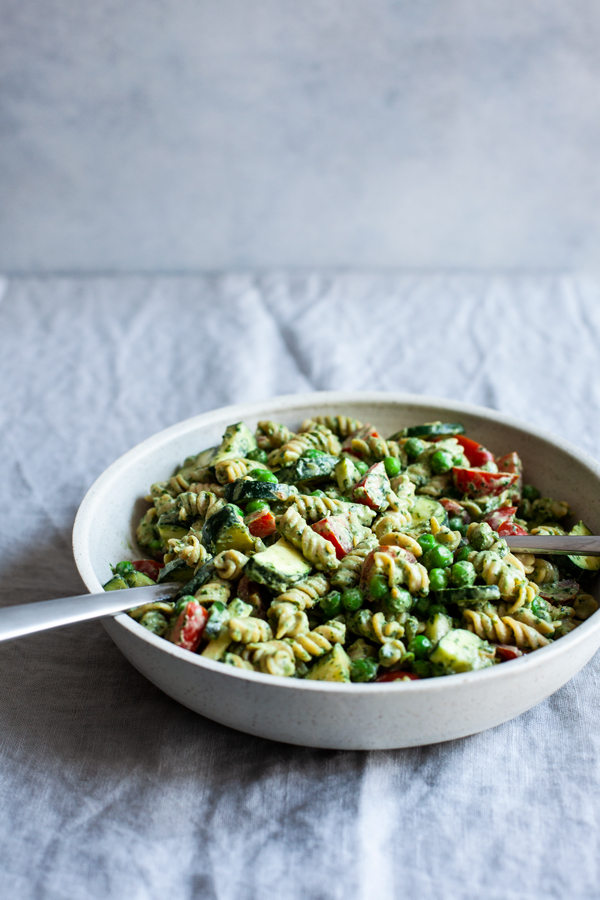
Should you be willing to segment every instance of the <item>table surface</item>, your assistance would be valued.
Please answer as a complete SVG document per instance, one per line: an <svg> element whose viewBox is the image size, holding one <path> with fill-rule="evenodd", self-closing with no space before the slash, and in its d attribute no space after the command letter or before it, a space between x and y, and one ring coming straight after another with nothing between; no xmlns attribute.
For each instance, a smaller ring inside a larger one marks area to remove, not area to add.
<svg viewBox="0 0 600 900"><path fill-rule="evenodd" d="M287 746L244 735L201 718L162 694L128 664L96 622L7 643L0 650L0 894L18 900L83 900L96 897L135 900L264 900L285 896L286 900L365 900L394 897L523 900L597 897L599 874L600 707L597 700L598 657L554 696L518 719L468 739L414 749L382 752L335 752ZM397 390L454 398L492 407L549 429L596 456L600 429L600 283L572 277L492 277L314 273L248 275L241 273L179 278L23 278L0 281L0 424L4 447L0 460L0 604L5 605L79 593L83 588L72 558L70 536L76 509L89 485L116 457L159 429L224 404L305 390Z"/></svg>

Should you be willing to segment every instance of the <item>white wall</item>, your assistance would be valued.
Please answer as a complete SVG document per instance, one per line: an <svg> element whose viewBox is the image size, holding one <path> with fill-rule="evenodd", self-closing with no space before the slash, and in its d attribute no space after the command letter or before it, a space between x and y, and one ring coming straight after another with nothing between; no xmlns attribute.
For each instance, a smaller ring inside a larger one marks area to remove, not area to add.
<svg viewBox="0 0 600 900"><path fill-rule="evenodd" d="M2 0L0 7L0 271L173 271L236 266L368 266L502 268L590 268L600 247L600 5L591 0L233 0Z"/></svg>

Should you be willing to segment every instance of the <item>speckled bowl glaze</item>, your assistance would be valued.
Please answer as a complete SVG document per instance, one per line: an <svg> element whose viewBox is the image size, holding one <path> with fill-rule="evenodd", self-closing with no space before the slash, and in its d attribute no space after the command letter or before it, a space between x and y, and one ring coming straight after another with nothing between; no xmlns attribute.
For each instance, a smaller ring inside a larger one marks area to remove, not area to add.
<svg viewBox="0 0 600 900"><path fill-rule="evenodd" d="M482 671L409 683L343 684L280 678L241 670L201 658L150 633L125 614L103 619L104 627L124 655L147 678L172 698L206 717L246 733L304 746L356 750L399 748L455 739L493 727L526 711L561 687L588 662L600 645L600 611L559 641L514 661ZM468 433L500 455L515 449L523 459L526 474L544 493L568 501L595 534L600 526L600 464L573 446L541 430L486 409L439 399L400 394L343 392L294 395L219 409L187 420L161 432L138 445L112 464L97 480L83 500L74 525L73 546L77 567L88 589L96 593L110 576L110 564L124 558L137 558L134 531L144 505L140 500L153 482L167 478L184 458L218 442L227 424L243 420L253 428L260 419L276 419L295 429L306 416L343 413L374 423L385 436L404 426L438 419L463 422Z"/></svg>

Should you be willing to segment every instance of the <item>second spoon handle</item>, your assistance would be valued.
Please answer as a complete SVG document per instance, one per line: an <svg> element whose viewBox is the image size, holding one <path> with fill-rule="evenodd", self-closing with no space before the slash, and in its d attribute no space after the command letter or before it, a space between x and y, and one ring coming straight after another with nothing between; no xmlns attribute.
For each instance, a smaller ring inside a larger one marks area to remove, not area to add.
<svg viewBox="0 0 600 900"><path fill-rule="evenodd" d="M505 539L510 549L519 552L545 553L591 556L600 556L600 536L594 535L587 536L571 535L538 535L532 536L524 535L522 536L507 536Z"/></svg>

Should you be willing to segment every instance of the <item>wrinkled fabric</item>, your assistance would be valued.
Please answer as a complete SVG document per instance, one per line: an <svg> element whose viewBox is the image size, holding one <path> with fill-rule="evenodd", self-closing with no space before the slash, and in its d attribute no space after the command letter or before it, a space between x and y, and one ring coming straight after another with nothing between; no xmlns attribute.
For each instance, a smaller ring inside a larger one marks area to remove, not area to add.
<svg viewBox="0 0 600 900"><path fill-rule="evenodd" d="M600 721L598 656L557 694L512 722L463 740L406 750L371 752L334 752L283 745L248 736L201 718L162 694L127 663L97 622L90 622L0 645L0 896L22 900L196 900L370 900L396 897L525 900L597 897L600 871ZM462 400L498 409L550 430L598 457L600 433L600 283L576 278L273 273L260 276L231 274L178 278L17 278L0 282L0 567L0 604L8 605L83 592L69 543L75 512L86 490L112 460L159 429L220 405L309 390L399 390Z"/></svg>

